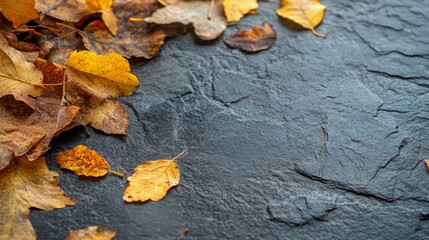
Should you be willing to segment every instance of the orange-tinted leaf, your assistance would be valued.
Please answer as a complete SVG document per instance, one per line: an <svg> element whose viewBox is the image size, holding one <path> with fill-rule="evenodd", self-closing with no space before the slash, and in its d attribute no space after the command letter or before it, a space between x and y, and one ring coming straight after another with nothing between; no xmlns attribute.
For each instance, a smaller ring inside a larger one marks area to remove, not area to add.
<svg viewBox="0 0 429 240"><path fill-rule="evenodd" d="M256 12L258 5L257 0L222 0L226 17L228 22L231 23L237 22L245 15L251 13Z"/></svg>
<svg viewBox="0 0 429 240"><path fill-rule="evenodd" d="M59 208L63 208L69 205L75 205L75 199L67 197L65 193L59 186L58 174L49 170L46 166L44 156L35 161L30 162L24 157L20 157L13 160L8 167L0 171L0 239L24 239L29 240L36 239L36 235L29 219L30 208L32 207L44 210L51 210Z"/></svg>
<svg viewBox="0 0 429 240"><path fill-rule="evenodd" d="M274 43L276 39L276 33L273 29L271 25L267 23L263 23L263 27L255 26L251 29L247 29L241 30L224 40L225 43L230 47L239 49L243 51L253 53L265 50L270 48Z"/></svg>
<svg viewBox="0 0 429 240"><path fill-rule="evenodd" d="M100 226L91 226L83 229L71 230L71 232L70 230L66 240L109 240L113 239L116 234L116 230L115 229L111 230L104 228L106 227Z"/></svg>
<svg viewBox="0 0 429 240"><path fill-rule="evenodd" d="M180 180L180 172L179 167L175 161L178 158L186 152L184 151L172 159L168 160L161 159L159 160L149 161L136 167L133 174L127 179L129 184L124 193L123 198L126 202L134 202L139 201L144 202L149 200L158 201L164 198L170 188L178 185Z"/></svg>
<svg viewBox="0 0 429 240"><path fill-rule="evenodd" d="M34 19L39 17L38 13L35 8L35 0L0 0L0 12L9 20L13 23L14 28L18 28L27 22Z"/></svg>
<svg viewBox="0 0 429 240"><path fill-rule="evenodd" d="M320 0L281 0L281 8L277 10L277 14L284 18L292 21L304 28L309 29L313 32L312 33L319 37L326 38L326 36L318 33L315 31L315 27L322 21L326 7L320 3Z"/></svg>
<svg viewBox="0 0 429 240"><path fill-rule="evenodd" d="M208 17L211 7L211 1L204 1L200 0L190 1L184 1L182 0L167 6L156 11L151 17L145 18L145 21L153 23L162 24L180 23L185 25L192 24L195 32L198 37L203 40L213 40L220 36L226 28L226 19L221 1L215 1L210 20Z"/></svg>
<svg viewBox="0 0 429 240"><path fill-rule="evenodd" d="M94 177L100 177L104 176L109 172L121 177L125 175L111 170L110 167L105 159L95 151L88 148L88 147L81 145L77 145L75 148L58 153L54 160L63 168L68 169L72 171L77 175L81 176Z"/></svg>
<svg viewBox="0 0 429 240"><path fill-rule="evenodd" d="M103 10L107 9L111 7L113 3L113 0L85 0L86 5L88 10L90 11L94 11Z"/></svg>

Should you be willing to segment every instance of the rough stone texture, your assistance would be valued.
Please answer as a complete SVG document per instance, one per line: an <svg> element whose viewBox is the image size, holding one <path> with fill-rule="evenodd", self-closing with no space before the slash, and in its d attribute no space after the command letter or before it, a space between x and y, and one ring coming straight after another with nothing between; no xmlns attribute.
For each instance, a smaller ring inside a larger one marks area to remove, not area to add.
<svg viewBox="0 0 429 240"><path fill-rule="evenodd" d="M425 239L429 233L429 176L422 161L429 156L429 1L376 0L346 1L324 0L328 8L318 32L329 35L326 40L315 37L308 31L290 30L275 14L278 3L261 2L259 14L246 17L238 25L228 28L223 37L265 21L271 23L279 36L274 47L267 51L251 55L227 48L220 39L211 43L201 43L190 34L169 39L158 57L134 70L141 78L141 86L133 96L121 100L128 110L132 124L127 137L112 137L90 129L90 137L86 137L83 129L77 129L61 136L47 156L51 161L57 152L82 143L104 155L113 169L131 174L135 166L147 160L172 157L185 148L190 152L178 161L182 172L181 185L171 191L163 201L143 204L125 204L121 198L127 181L111 175L97 181L82 180L68 172L60 170L52 160L49 164L50 169L60 172L62 187L79 202L77 206L49 212L31 211L31 220L40 239L63 239L69 229L98 225L119 228L117 239L176 239L187 226L190 230L186 239Z"/></svg>

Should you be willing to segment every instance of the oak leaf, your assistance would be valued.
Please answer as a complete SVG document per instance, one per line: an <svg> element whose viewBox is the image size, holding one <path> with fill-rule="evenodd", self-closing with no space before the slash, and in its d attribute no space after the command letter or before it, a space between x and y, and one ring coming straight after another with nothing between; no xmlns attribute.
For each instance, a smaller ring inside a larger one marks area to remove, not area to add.
<svg viewBox="0 0 429 240"><path fill-rule="evenodd" d="M224 42L229 46L233 48L237 48L243 51L253 53L265 50L270 48L274 43L276 39L276 33L273 29L271 25L267 23L263 23L263 27L255 26L251 29L244 29L237 32L231 36L225 39Z"/></svg>
<svg viewBox="0 0 429 240"><path fill-rule="evenodd" d="M184 154L187 151L184 151L170 160L160 159L146 162L136 167L133 174L127 179L129 184L124 192L123 199L127 202L134 202L139 201L144 202L149 200L158 201L164 198L170 188L178 185L180 180L180 172L179 167L175 160Z"/></svg>
<svg viewBox="0 0 429 240"><path fill-rule="evenodd" d="M311 30L313 34L319 37L326 38L326 35L319 34L315 31L315 27L322 21L326 7L320 3L320 0L281 0L281 7L277 10L277 14L282 17L292 21L297 24L304 28Z"/></svg>
<svg viewBox="0 0 429 240"><path fill-rule="evenodd" d="M78 84L88 92L100 98L127 96L131 95L137 88L139 83L137 77L130 73L131 69L127 60L116 53L112 53L105 55L97 55L88 51L82 51L80 52L73 52L65 64L67 73L69 80Z"/></svg>
<svg viewBox="0 0 429 240"><path fill-rule="evenodd" d="M31 162L24 157L18 157L6 168L0 171L0 239L25 239L27 240L36 239L36 235L29 219L29 214L31 206L43 210L51 210L65 207L76 203L73 198L67 197L65 193L59 186L58 174L49 170L45 163L45 158L43 157Z"/></svg>
<svg viewBox="0 0 429 240"><path fill-rule="evenodd" d="M228 23L234 23L239 21L244 15L257 12L258 5L257 0L222 0L222 1L224 8L225 13Z"/></svg>
<svg viewBox="0 0 429 240"><path fill-rule="evenodd" d="M14 28L18 28L27 22L31 20L35 19L39 17L39 15L35 8L35 0L2 0L0 3L0 10L6 18L12 22Z"/></svg>
<svg viewBox="0 0 429 240"><path fill-rule="evenodd" d="M16 99L30 95L34 97L42 95L43 88L37 85L43 82L43 76L41 72L37 70L33 63L27 61L26 57L19 51L9 46L5 37L0 32L0 98L9 94L13 95Z"/></svg>
<svg viewBox="0 0 429 240"><path fill-rule="evenodd" d="M80 176L95 177L100 177L104 176L109 172L116 175L120 177L124 177L124 174L111 170L109 165L105 159L95 151L85 146L81 145L77 145L75 148L58 153L55 160L61 167L73 171L76 175Z"/></svg>
<svg viewBox="0 0 429 240"><path fill-rule="evenodd" d="M145 18L146 22L161 24L165 24L180 23L184 25L192 24L196 35L201 39L207 41L215 39L221 35L226 28L227 21L224 15L224 10L220 0L215 0L213 7L211 7L211 1L205 1L199 0L191 1L181 0L156 11L151 17ZM212 12L210 19L208 19L209 12Z"/></svg>
<svg viewBox="0 0 429 240"><path fill-rule="evenodd" d="M73 230L69 231L68 235L65 240L108 240L113 239L116 234L116 230L115 229L111 230L104 228L106 227L100 226L89 226L89 227L82 229Z"/></svg>

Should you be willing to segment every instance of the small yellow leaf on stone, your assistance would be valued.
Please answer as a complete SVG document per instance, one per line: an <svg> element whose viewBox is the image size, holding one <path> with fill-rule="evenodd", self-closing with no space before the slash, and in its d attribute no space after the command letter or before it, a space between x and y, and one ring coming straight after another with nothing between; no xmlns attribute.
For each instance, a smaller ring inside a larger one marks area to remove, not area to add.
<svg viewBox="0 0 429 240"><path fill-rule="evenodd" d="M90 93L101 98L128 96L132 94L137 89L139 82L136 76L130 73L131 69L127 60L121 56L115 53L111 53L106 55L97 55L88 51L82 51L78 52L73 52L66 62L66 71L70 81L74 82Z"/></svg>
<svg viewBox="0 0 429 240"><path fill-rule="evenodd" d="M232 23L237 22L245 15L251 13L251 14L257 12L258 5L257 0L223 0L222 2L223 4L225 13L228 23Z"/></svg>
<svg viewBox="0 0 429 240"><path fill-rule="evenodd" d="M179 184L180 180L180 172L179 167L175 160L184 154L187 151L184 151L170 160L161 159L147 162L136 167L134 173L127 179L129 184L125 191L123 198L126 202L134 202L139 201L144 202L149 200L158 201L164 198L169 189Z"/></svg>
<svg viewBox="0 0 429 240"><path fill-rule="evenodd" d="M83 229L71 230L71 232L70 230L66 240L111 240L116 234L116 230L109 230L102 226L91 226Z"/></svg>

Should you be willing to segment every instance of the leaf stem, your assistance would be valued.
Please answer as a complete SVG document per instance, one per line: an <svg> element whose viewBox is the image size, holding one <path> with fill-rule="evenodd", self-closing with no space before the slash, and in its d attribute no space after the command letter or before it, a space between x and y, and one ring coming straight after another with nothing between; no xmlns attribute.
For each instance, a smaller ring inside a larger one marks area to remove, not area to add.
<svg viewBox="0 0 429 240"><path fill-rule="evenodd" d="M123 178L125 175L125 174L115 171L110 169L109 172L119 177Z"/></svg>
<svg viewBox="0 0 429 240"><path fill-rule="evenodd" d="M215 0L212 0L211 3L208 15L207 19L208 17L208 20L211 20L212 16L212 14L214 6Z"/></svg>
<svg viewBox="0 0 429 240"><path fill-rule="evenodd" d="M311 29L312 32L315 36L326 39L328 37L326 35L318 33L313 29Z"/></svg>
<svg viewBox="0 0 429 240"><path fill-rule="evenodd" d="M15 78L15 77L3 74L0 73L0 77L3 77L11 79L22 83L31 85L40 87L44 87L42 86L46 84L40 83L35 83L27 82L24 80L17 78Z"/></svg>
<svg viewBox="0 0 429 240"><path fill-rule="evenodd" d="M179 158L186 153L187 153L187 150L182 151L180 154L179 154L170 160L173 161L174 161Z"/></svg>
<svg viewBox="0 0 429 240"><path fill-rule="evenodd" d="M127 20L130 22L145 22L144 18L135 17L131 17Z"/></svg>

